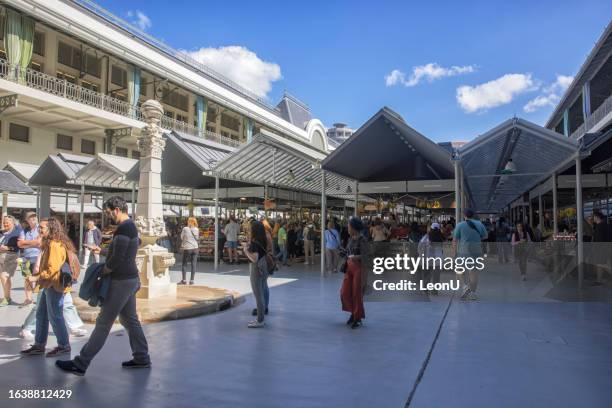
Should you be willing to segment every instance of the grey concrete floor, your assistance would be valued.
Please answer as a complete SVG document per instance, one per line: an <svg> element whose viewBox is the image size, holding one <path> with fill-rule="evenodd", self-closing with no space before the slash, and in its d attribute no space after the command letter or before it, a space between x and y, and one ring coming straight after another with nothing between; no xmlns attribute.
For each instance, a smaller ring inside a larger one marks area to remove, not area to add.
<svg viewBox="0 0 612 408"><path fill-rule="evenodd" d="M446 295L435 298L432 302L367 302L365 326L351 331L344 323L348 316L340 310L338 294L342 276L334 275L321 278L316 266L297 265L277 272L272 283L270 312L265 330L246 329L254 302L249 294L245 303L227 311L197 318L145 325L153 361L152 370L121 370L120 362L130 357L128 338L120 328L112 334L84 378L67 375L54 368L53 360L42 357L14 359L24 342L15 338L23 311L13 306L0 310L0 354L5 362L0 367L0 407L56 406L63 407L220 407L233 406L268 407L403 407L410 400L410 407L612 407L612 303L522 303L460 302ZM210 273L210 265L202 263L195 282L249 293L246 267L223 265L217 274ZM71 400L56 401L8 400L10 389L69 389L73 392ZM73 339L73 355L86 339Z"/></svg>

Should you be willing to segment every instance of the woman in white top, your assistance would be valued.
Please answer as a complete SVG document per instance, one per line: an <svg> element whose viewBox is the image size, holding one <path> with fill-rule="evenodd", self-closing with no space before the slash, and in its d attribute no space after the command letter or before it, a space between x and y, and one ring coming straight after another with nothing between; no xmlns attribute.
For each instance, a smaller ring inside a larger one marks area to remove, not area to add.
<svg viewBox="0 0 612 408"><path fill-rule="evenodd" d="M191 268L190 285L194 285L195 272L197 264L197 260L199 249L199 243L198 239L199 235L198 223L195 217L189 217L187 226L182 229L181 236L182 264L182 280L178 283L182 285L186 284L186 268L187 262L191 262Z"/></svg>

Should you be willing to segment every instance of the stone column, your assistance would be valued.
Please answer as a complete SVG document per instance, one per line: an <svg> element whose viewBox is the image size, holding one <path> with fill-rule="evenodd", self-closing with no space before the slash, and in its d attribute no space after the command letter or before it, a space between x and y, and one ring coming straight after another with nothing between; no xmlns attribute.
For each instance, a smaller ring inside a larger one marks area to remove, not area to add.
<svg viewBox="0 0 612 408"><path fill-rule="evenodd" d="M142 243L138 253L137 262L139 266L140 276L142 286L137 296L148 299L166 296L176 297L176 284L171 282L168 268L175 263L174 255L165 248L155 244L159 238L166 236L165 224L163 218L162 190L161 185L161 161L165 144L159 124L163 113L163 109L160 103L154 100L147 100L141 108L146 124L138 138L138 146L140 154L139 168L140 174L135 222L139 230Z"/></svg>

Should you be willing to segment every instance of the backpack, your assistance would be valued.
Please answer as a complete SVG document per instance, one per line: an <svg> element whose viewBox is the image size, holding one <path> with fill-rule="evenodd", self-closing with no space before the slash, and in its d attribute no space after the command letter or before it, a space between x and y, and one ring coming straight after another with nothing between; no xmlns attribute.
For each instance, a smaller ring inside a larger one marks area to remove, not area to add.
<svg viewBox="0 0 612 408"><path fill-rule="evenodd" d="M313 241L315 240L315 234L312 227L311 229L309 226L307 234L307 239Z"/></svg>
<svg viewBox="0 0 612 408"><path fill-rule="evenodd" d="M80 263L78 257L76 253L72 251L66 251L67 255L67 260L61 268L60 273L60 281L63 287L67 287L71 286L75 282L77 282L79 277L81 268Z"/></svg>

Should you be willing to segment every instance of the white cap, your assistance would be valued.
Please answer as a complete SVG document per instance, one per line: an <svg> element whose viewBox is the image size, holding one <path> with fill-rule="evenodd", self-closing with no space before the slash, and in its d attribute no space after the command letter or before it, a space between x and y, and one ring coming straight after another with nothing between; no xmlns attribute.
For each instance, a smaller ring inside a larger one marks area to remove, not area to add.
<svg viewBox="0 0 612 408"><path fill-rule="evenodd" d="M441 228L439 223L435 222L431 224L431 228L434 229L439 229Z"/></svg>

